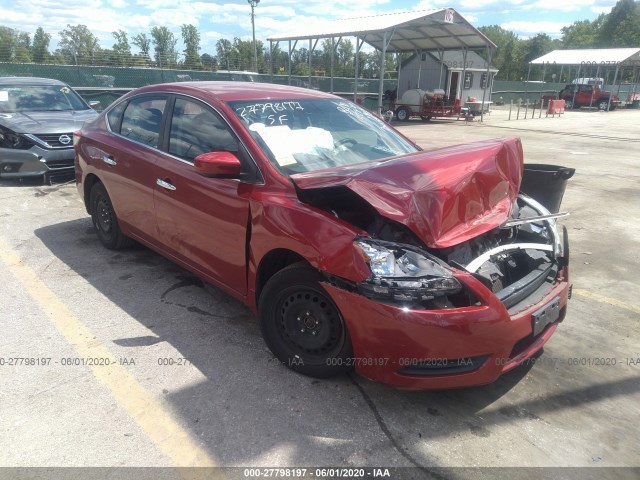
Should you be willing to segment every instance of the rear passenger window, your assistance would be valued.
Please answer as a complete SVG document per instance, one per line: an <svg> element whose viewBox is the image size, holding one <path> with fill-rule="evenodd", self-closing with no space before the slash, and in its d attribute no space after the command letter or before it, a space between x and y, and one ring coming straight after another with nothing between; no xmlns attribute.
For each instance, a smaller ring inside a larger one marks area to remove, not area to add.
<svg viewBox="0 0 640 480"><path fill-rule="evenodd" d="M206 107L202 104L188 100L177 98L175 104L171 124L169 137L169 153L190 162L194 161L195 157L204 153L215 151L237 151L238 142L218 114Z"/></svg>
<svg viewBox="0 0 640 480"><path fill-rule="evenodd" d="M166 104L166 98L150 97L139 97L130 101L125 110L122 119L120 134L132 140L142 143L151 147L158 148L160 130L164 111Z"/></svg>

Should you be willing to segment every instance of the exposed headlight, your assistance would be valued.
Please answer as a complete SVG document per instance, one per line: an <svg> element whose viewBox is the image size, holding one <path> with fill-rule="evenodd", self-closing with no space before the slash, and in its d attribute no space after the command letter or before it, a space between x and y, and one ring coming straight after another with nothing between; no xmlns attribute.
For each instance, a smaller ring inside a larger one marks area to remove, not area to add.
<svg viewBox="0 0 640 480"><path fill-rule="evenodd" d="M366 239L356 239L354 244L364 255L368 262L372 273L371 277L359 285L360 291L367 296L392 299L398 301L410 301L431 300L438 296L458 293L462 287L451 271L438 260L427 253L410 246Z"/></svg>
<svg viewBox="0 0 640 480"><path fill-rule="evenodd" d="M7 128L0 125L0 148L17 149L22 150L26 150L30 148L34 145L31 141Z"/></svg>

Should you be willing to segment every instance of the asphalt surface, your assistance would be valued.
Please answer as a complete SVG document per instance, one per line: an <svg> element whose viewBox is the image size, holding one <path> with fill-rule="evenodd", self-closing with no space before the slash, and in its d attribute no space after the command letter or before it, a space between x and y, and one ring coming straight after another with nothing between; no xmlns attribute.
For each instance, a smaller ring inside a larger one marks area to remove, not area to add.
<svg viewBox="0 0 640 480"><path fill-rule="evenodd" d="M417 472L433 472L442 467L625 467L640 466L637 426L640 422L640 248L640 110L567 112L563 117L507 120L508 112L495 109L482 123L444 120L404 123L398 128L426 149L495 137L521 136L527 163L546 163L577 168L567 187L562 209L572 213L565 221L571 241L571 280L574 287L566 318L539 358L485 387L439 392L404 392L353 376L321 381L298 375L278 364L263 343L256 319L247 308L143 246L119 252L106 251L99 243L73 184L43 186L33 182L0 181L0 365L0 446L0 467L284 466L364 466L411 467ZM454 471L433 478L458 478Z"/></svg>

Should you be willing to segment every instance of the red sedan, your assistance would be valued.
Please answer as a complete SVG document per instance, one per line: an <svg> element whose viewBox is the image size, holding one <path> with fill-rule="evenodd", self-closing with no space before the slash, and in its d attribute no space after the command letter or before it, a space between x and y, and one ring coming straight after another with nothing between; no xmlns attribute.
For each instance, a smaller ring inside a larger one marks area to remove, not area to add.
<svg viewBox="0 0 640 480"><path fill-rule="evenodd" d="M523 168L522 146L516 138L475 143L426 152L366 110L339 97L315 91L282 86L225 82L194 82L143 87L124 96L75 135L77 185L101 242L109 249L124 248L134 240L148 246L250 306L258 314L265 342L281 363L298 372L323 378L354 369L365 377L408 389L451 388L489 383L538 352L564 318L568 294L568 238L557 231L556 217L537 201L519 192Z"/></svg>

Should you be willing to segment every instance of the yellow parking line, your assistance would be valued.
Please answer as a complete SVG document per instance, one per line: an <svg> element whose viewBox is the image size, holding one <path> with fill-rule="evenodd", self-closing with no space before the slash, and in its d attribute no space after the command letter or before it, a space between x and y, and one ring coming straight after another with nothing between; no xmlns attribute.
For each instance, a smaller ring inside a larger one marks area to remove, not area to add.
<svg viewBox="0 0 640 480"><path fill-rule="evenodd" d="M632 312L640 314L640 306L629 304L616 299L595 293L582 289L573 289L573 293L577 295L597 301L602 303L606 303Z"/></svg>
<svg viewBox="0 0 640 480"><path fill-rule="evenodd" d="M66 340L77 352L80 357L107 357L111 359L110 366L89 366L98 381L107 387L116 400L176 467L211 467L216 465L214 459L174 419L170 412L154 399L115 358L106 347L95 340L95 336L43 282L38 276L19 256L15 251L0 238L0 259L20 282L26 291ZM187 471L183 471L184 476L193 476Z"/></svg>

